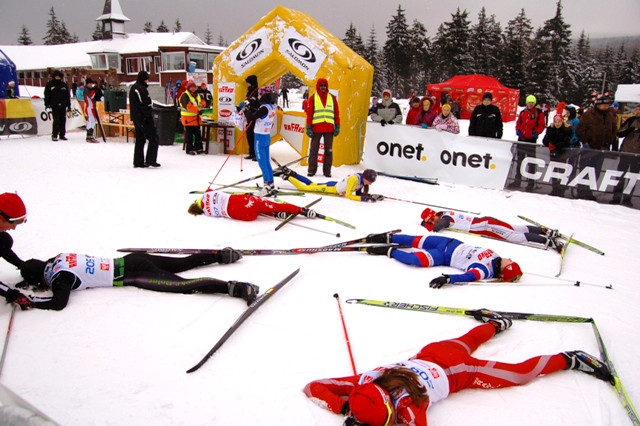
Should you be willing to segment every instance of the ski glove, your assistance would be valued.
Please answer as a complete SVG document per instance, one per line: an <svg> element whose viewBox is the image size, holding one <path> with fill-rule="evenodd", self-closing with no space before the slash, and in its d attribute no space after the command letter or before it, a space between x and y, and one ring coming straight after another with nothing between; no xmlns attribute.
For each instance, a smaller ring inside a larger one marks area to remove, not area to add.
<svg viewBox="0 0 640 426"><path fill-rule="evenodd" d="M311 125L307 125L306 128L306 132L307 136L311 138L314 134L312 130L312 126Z"/></svg>
<svg viewBox="0 0 640 426"><path fill-rule="evenodd" d="M366 194L361 196L361 200L364 202L375 202L380 201L384 199L384 196L377 194Z"/></svg>
<svg viewBox="0 0 640 426"><path fill-rule="evenodd" d="M449 276L445 274L441 275L441 276L434 279L429 283L429 286L436 289L441 288L446 284L450 283L451 281Z"/></svg>
<svg viewBox="0 0 640 426"><path fill-rule="evenodd" d="M244 101L240 102L240 103L237 108L238 108L238 110L242 109L245 105L246 104L245 101Z"/></svg>
<svg viewBox="0 0 640 426"><path fill-rule="evenodd" d="M394 122L395 121L391 120L386 123L390 125L394 124Z"/></svg>
<svg viewBox="0 0 640 426"><path fill-rule="evenodd" d="M8 303L12 303L22 296L25 296L18 290L15 289L9 288L4 295L5 298Z"/></svg>
<svg viewBox="0 0 640 426"><path fill-rule="evenodd" d="M517 136L520 137L522 133L520 132L522 131L517 130L516 133Z"/></svg>
<svg viewBox="0 0 640 426"><path fill-rule="evenodd" d="M536 132L532 132L532 138L535 139L540 135Z"/></svg>
<svg viewBox="0 0 640 426"><path fill-rule="evenodd" d="M335 128L333 133L334 137L337 137L339 135L340 131L340 125L338 124L334 126L336 127Z"/></svg>
<svg viewBox="0 0 640 426"><path fill-rule="evenodd" d="M6 292L5 297L8 303L16 303L22 310L26 310L30 309L34 307L34 303L26 296L18 290L14 289L10 289Z"/></svg>
<svg viewBox="0 0 640 426"><path fill-rule="evenodd" d="M421 126L423 129L427 129L428 127L429 126L425 123L422 123Z"/></svg>
<svg viewBox="0 0 640 426"><path fill-rule="evenodd" d="M383 118L380 122L380 125L384 127L387 123Z"/></svg>

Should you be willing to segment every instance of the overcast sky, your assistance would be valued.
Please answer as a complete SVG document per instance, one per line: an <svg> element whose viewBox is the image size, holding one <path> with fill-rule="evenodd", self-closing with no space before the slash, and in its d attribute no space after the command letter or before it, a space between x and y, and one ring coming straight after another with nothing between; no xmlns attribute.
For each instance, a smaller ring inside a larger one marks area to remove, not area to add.
<svg viewBox="0 0 640 426"><path fill-rule="evenodd" d="M372 27L376 29L379 43L385 39L386 26L401 4L409 25L416 19L426 26L430 37L434 37L440 24L450 20L457 7L469 11L469 19L474 25L483 2L472 0L443 1L439 0L282 0L278 1L264 0L190 0L186 1L170 0L120 0L123 13L132 20L126 23L125 30L132 33L141 32L145 22L150 21L155 29L163 19L165 23L171 30L177 17L181 20L183 31L193 31L203 39L208 24L216 43L221 33L225 40L232 42L278 4L305 12L341 39L351 21L365 41ZM27 26L34 44L41 44L52 4L58 18L64 21L70 33L75 34L83 41L91 40L91 34L97 25L95 20L102 12L105 0L0 0L0 15L2 19L2 29L0 33L0 44L15 44L22 26ZM592 38L604 36L640 35L640 0L562 0L564 20L569 23L575 38L583 31ZM535 29L555 15L557 0L516 1L512 0L493 0L485 5L488 15L495 15L503 28L524 8Z"/></svg>

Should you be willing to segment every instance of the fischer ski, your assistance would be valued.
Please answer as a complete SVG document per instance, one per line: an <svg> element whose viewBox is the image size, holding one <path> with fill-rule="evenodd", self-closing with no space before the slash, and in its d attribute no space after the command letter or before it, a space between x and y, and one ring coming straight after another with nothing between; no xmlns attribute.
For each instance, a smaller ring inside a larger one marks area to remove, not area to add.
<svg viewBox="0 0 640 426"><path fill-rule="evenodd" d="M316 215L317 218L337 223L338 224L352 229L356 229L357 228L353 225L335 218L318 213Z"/></svg>
<svg viewBox="0 0 640 426"><path fill-rule="evenodd" d="M433 207L445 210L450 210L477 215L481 212L475 212L462 209L448 207L437 205L431 203L427 203L410 200L383 195L384 199L387 199L391 200L404 202L421 205Z"/></svg>
<svg viewBox="0 0 640 426"><path fill-rule="evenodd" d="M298 268L282 280L258 297L238 318L207 354L195 365L188 370L187 373L191 373L197 370L218 350L239 327L246 319L250 316L263 304L294 277L299 273L300 269Z"/></svg>
<svg viewBox="0 0 640 426"><path fill-rule="evenodd" d="M533 243L520 243L516 242L489 236L490 235L474 234L476 233L466 232L458 229L448 228L443 229L443 230L455 232L468 235L491 239L499 241L513 244L533 248L543 250L548 250L548 246L544 245L541 245Z"/></svg>
<svg viewBox="0 0 640 426"><path fill-rule="evenodd" d="M346 241L325 246L304 248L280 249L246 249L238 250L243 256L262 255L282 255L309 254L321 252L354 251L353 249L366 249L366 247L353 247L347 250L346 247L358 244L366 244L367 236L355 239ZM118 252L141 253L166 254L185 255L191 254L210 253L216 254L222 251L218 249L186 248L122 248L117 250ZM397 233L401 231L399 230L387 231L390 233ZM345 248L345 250L340 249Z"/></svg>
<svg viewBox="0 0 640 426"><path fill-rule="evenodd" d="M592 325L599 349L601 359L606 363L614 379L613 385L620 401L623 407L627 413L633 425L640 426L640 418L633 404L630 399L628 394L619 377L605 347L604 343L595 321L593 321Z"/></svg>
<svg viewBox="0 0 640 426"><path fill-rule="evenodd" d="M597 248L579 240L572 238L572 236L567 236L564 234L559 234L559 237L569 242L569 239L573 243L584 248L600 255L605 255L605 253ZM537 226L546 228L550 230L550 227L546 226L527 217L520 215L518 215L519 218L524 220Z"/></svg>
<svg viewBox="0 0 640 426"><path fill-rule="evenodd" d="M434 185L438 185L438 178L426 178L415 176L407 176L391 174L379 171L376 173L381 176L384 176L403 180L407 180L416 182L429 184Z"/></svg>
<svg viewBox="0 0 640 426"><path fill-rule="evenodd" d="M555 277L559 277L561 275L564 263L567 246L572 242L572 238L573 234L566 241L563 246L560 252L561 258L560 263L559 270Z"/></svg>
<svg viewBox="0 0 640 426"><path fill-rule="evenodd" d="M459 308L397 302L367 299L349 299L345 302L352 304L357 304L421 312L458 315L461 316L469 316L473 317L475 314L479 314L482 309L477 309ZM520 320L544 321L557 322L584 323L591 323L594 319L584 317L557 315L528 313L512 312L494 311L506 318Z"/></svg>
<svg viewBox="0 0 640 426"><path fill-rule="evenodd" d="M276 225L275 231L279 230L281 228L294 218L300 214L298 213L294 213L287 215L287 216L277 227ZM316 204L322 200L322 198L319 198L304 206L304 208L308 208Z"/></svg>
<svg viewBox="0 0 640 426"><path fill-rule="evenodd" d="M259 178L263 176L263 174L261 173L257 175L249 178L243 179L234 183L220 186L216 189L218 190L230 187L233 187ZM304 156L278 167L279 168L283 167L284 166L288 166L300 161L308 157L309 156ZM213 185L212 181L209 185Z"/></svg>

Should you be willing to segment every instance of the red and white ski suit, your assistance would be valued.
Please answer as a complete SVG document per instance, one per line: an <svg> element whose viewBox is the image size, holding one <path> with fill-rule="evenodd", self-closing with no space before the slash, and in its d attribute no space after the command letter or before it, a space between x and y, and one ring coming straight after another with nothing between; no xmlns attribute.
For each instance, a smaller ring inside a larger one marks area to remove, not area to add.
<svg viewBox="0 0 640 426"><path fill-rule="evenodd" d="M214 217L228 217L239 220L248 221L252 221L256 219L260 213L272 215L277 212L284 212L294 214L302 214L304 210L300 207L287 203L277 203L255 196L248 194L230 194L220 191L207 191L203 196L201 200L204 215Z"/></svg>
<svg viewBox="0 0 640 426"><path fill-rule="evenodd" d="M400 389L390 394L394 408L394 424L422 426L427 426L427 409L429 405L445 398L449 394L468 388L494 389L525 384L539 376L566 369L567 364L563 354L537 356L522 362L514 364L476 359L470 356L480 345L493 337L497 331L494 326L488 323L477 326L460 338L427 344L417 355L407 361L384 366L355 376L317 380L306 385L303 391L319 405L337 414L341 413L343 407L349 396L358 385L370 382L380 375L384 369L404 366L416 372L429 397L429 401L416 405L404 389Z"/></svg>

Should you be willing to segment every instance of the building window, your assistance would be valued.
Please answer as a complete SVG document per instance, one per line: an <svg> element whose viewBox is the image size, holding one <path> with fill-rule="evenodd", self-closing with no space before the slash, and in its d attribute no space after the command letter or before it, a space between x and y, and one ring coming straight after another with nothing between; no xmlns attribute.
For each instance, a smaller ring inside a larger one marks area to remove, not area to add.
<svg viewBox="0 0 640 426"><path fill-rule="evenodd" d="M106 70L110 68L114 68L117 72L121 72L120 62L118 54L103 54L91 54L90 56L93 69L98 70Z"/></svg>
<svg viewBox="0 0 640 426"><path fill-rule="evenodd" d="M161 59L159 56L156 56L154 57L155 73L158 74L162 71L161 61Z"/></svg>
<svg viewBox="0 0 640 426"><path fill-rule="evenodd" d="M132 57L130 58L126 58L126 70L127 74L136 74L140 71L144 70L145 71L150 72L151 57Z"/></svg>
<svg viewBox="0 0 640 426"><path fill-rule="evenodd" d="M185 71L185 56L184 52L171 52L169 53L162 53L162 67L163 71Z"/></svg>
<svg viewBox="0 0 640 426"><path fill-rule="evenodd" d="M216 53L209 53L208 56L208 65L207 70L208 72L212 72L214 62L215 58L219 55Z"/></svg>
<svg viewBox="0 0 640 426"><path fill-rule="evenodd" d="M197 71L205 71L206 69L207 62L206 57L206 53L199 53L191 52L189 55L189 61L195 63L195 67Z"/></svg>

